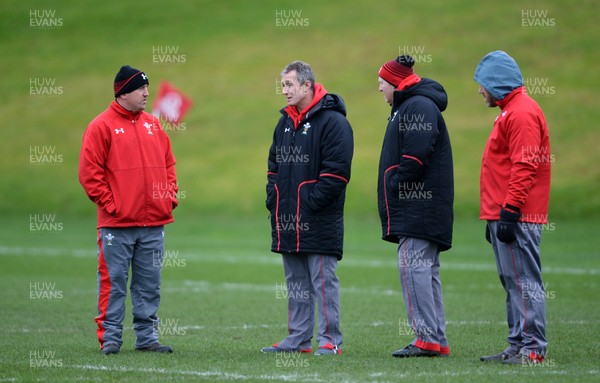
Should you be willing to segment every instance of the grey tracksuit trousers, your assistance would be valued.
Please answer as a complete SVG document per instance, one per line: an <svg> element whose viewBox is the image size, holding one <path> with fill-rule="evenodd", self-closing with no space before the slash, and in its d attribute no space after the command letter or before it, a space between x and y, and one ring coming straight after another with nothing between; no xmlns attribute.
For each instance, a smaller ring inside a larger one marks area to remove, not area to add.
<svg viewBox="0 0 600 383"><path fill-rule="evenodd" d="M150 227L102 228L98 229L98 315L95 319L97 326L97 334L101 347L108 343L122 344L122 323L124 318L127 289L128 275L131 266L131 282L130 287L132 306L134 329L136 336L136 348L144 347L158 341L158 330L159 320L157 313L160 302L160 291L162 264L164 248L164 235L163 226Z"/></svg>
<svg viewBox="0 0 600 383"><path fill-rule="evenodd" d="M398 264L404 301L408 318L408 323L411 327L415 335L412 344L420 348L433 351L438 351L443 354L449 354L449 348L446 336L446 326L441 283L438 245L434 242L422 239L410 237L399 237Z"/></svg>
<svg viewBox="0 0 600 383"><path fill-rule="evenodd" d="M546 295L541 273L540 249L542 225L529 223L517 223L517 240L509 244L499 241L496 236L499 221L488 221L499 277L506 292L506 299L507 321L509 329L509 335L507 339L509 345L505 351L509 355L514 355L519 352L527 355L531 353L544 358L547 350L547 342L545 334L546 326Z"/></svg>
<svg viewBox="0 0 600 383"><path fill-rule="evenodd" d="M283 254L283 262L288 293L288 336L279 343L278 347L285 350L312 349L311 342L313 335L315 320L315 302L318 310L318 321L317 340L320 348L328 343L339 347L342 343L342 335L340 329L340 304L339 281L336 275L337 258L333 256L313 255Z"/></svg>

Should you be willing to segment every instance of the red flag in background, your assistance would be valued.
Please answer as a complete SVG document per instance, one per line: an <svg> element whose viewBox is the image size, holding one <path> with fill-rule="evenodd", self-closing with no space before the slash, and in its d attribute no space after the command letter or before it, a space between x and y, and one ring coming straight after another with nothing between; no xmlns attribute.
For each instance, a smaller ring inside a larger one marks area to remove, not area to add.
<svg viewBox="0 0 600 383"><path fill-rule="evenodd" d="M183 93L174 87L166 81L162 81L159 87L158 93L153 106L153 114L159 118L161 122L165 122L173 124L179 124L192 103L190 99L186 97Z"/></svg>

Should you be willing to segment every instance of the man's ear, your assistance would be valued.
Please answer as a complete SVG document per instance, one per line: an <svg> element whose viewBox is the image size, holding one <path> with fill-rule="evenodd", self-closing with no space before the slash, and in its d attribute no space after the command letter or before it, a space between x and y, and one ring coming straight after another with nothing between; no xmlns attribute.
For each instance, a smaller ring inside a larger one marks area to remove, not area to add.
<svg viewBox="0 0 600 383"><path fill-rule="evenodd" d="M307 90L311 90L313 87L312 81L308 80L301 86L307 86Z"/></svg>

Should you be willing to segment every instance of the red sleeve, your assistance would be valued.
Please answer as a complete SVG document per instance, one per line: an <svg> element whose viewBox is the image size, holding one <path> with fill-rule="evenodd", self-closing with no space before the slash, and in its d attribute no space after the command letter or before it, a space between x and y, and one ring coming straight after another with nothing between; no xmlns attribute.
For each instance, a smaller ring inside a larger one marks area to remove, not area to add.
<svg viewBox="0 0 600 383"><path fill-rule="evenodd" d="M535 179L538 169L537 153L540 151L541 143L540 121L534 113L523 111L517 111L511 115L508 124L507 134L510 159L512 165L507 194L503 206L507 204L522 208L526 201L531 187Z"/></svg>
<svg viewBox="0 0 600 383"><path fill-rule="evenodd" d="M107 181L105 167L107 157L110 146L110 136L104 137L102 126L94 120L88 127L83 137L83 141L80 156L78 172L79 180L89 198L98 206L102 208L108 213L113 215L115 211L115 206L112 192Z"/></svg>

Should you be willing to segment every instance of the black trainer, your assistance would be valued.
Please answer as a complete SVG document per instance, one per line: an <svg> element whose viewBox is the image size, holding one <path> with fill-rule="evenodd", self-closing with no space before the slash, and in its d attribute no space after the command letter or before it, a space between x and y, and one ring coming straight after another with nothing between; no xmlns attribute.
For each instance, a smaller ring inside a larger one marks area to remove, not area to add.
<svg viewBox="0 0 600 383"><path fill-rule="evenodd" d="M104 344L101 350L101 353L105 355L115 354L119 353L120 349L120 347L118 344L114 343L106 343L108 344Z"/></svg>
<svg viewBox="0 0 600 383"><path fill-rule="evenodd" d="M157 353L173 353L173 351L172 347L158 343L155 343L144 347L136 348L136 351L159 352Z"/></svg>
<svg viewBox="0 0 600 383"><path fill-rule="evenodd" d="M507 354L503 352L500 353L495 355L484 356L480 357L480 361L487 362L502 362L512 357L512 356Z"/></svg>
<svg viewBox="0 0 600 383"><path fill-rule="evenodd" d="M432 357L439 356L440 352L422 349L412 344L404 348L396 351L392 353L392 356L401 358L412 357Z"/></svg>

